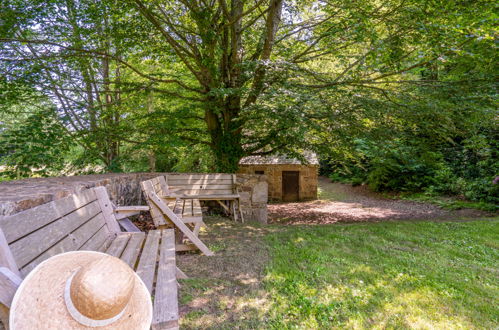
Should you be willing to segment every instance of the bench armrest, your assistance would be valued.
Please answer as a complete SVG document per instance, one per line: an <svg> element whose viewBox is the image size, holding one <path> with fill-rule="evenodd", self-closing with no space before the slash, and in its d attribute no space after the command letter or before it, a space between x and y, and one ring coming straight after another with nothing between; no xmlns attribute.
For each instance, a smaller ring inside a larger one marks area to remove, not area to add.
<svg viewBox="0 0 499 330"><path fill-rule="evenodd" d="M0 267L0 303L4 305L8 308L10 308L14 295L22 281L22 279L6 267Z"/></svg>
<svg viewBox="0 0 499 330"><path fill-rule="evenodd" d="M132 221L127 218L123 218L125 219L118 220L118 222L121 228L126 232L141 232L141 231Z"/></svg>
<svg viewBox="0 0 499 330"><path fill-rule="evenodd" d="M151 209L147 206L115 206L114 209L114 213L117 220L120 220L128 217L131 216L139 214L142 211L148 211Z"/></svg>

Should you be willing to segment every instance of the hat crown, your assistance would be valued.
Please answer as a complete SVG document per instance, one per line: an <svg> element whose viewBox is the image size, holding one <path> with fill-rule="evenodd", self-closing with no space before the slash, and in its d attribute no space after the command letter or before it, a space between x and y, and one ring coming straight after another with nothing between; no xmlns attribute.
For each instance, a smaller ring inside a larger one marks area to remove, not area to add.
<svg viewBox="0 0 499 330"><path fill-rule="evenodd" d="M133 272L127 264L120 260L111 256L107 256L89 263L76 272L71 282L70 291L70 295L72 303L79 313L92 320L106 320L117 316L124 310L128 303L133 292L135 281Z"/></svg>

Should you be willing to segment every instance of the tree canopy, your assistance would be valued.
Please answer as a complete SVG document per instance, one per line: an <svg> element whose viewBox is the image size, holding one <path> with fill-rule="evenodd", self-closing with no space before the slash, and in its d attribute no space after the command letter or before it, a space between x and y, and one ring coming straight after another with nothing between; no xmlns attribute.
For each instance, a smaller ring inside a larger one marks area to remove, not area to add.
<svg viewBox="0 0 499 330"><path fill-rule="evenodd" d="M494 2L490 1L376 0L287 1L283 0L184 0L172 1L150 0L103 1L85 0L5 0L0 6L0 55L2 123L3 136L27 136L22 130L34 130L33 125L20 126L23 119L28 123L35 118L46 127L57 126L57 137L32 138L55 148L69 149L70 158L101 164L110 171L156 169L235 171L243 156L279 153L297 154L301 149L314 149L324 159L343 166L361 166L365 172L369 152L381 158L387 147L392 151L403 145L420 158L427 151L440 153L441 160L468 146L493 149L489 143L495 135L497 60ZM14 159L26 149L8 141L0 153ZM25 117L14 115L21 110L31 112ZM487 176L494 172L488 164ZM14 130L9 123L17 119Z"/></svg>

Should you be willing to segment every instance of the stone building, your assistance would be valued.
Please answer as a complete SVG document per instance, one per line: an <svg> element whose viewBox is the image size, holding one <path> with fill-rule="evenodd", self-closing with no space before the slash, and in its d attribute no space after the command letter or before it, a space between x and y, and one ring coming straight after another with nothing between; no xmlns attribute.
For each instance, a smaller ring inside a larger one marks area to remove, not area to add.
<svg viewBox="0 0 499 330"><path fill-rule="evenodd" d="M297 159L289 158L283 155L273 156L251 156L241 159L239 166L239 173L252 174L263 174L267 176L268 186L269 199L275 201L290 201L309 200L317 198L317 193L318 173L319 163L316 155L310 151L303 154L305 161L303 162Z"/></svg>

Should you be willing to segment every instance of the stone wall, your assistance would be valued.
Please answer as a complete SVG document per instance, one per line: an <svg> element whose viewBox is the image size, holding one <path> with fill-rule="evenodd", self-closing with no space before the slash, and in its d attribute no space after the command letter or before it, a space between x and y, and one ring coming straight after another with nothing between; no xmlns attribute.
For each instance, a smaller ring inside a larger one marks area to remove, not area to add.
<svg viewBox="0 0 499 330"><path fill-rule="evenodd" d="M98 186L105 186L114 202L119 205L144 205L140 182L167 173L124 173L122 174L110 174L64 177L40 178L0 182L0 216L14 214L27 209L62 198L71 194L80 192L86 189ZM242 190L241 203L246 220L267 223L266 208L267 200L263 201L262 194L267 195L267 183L262 184L259 175L245 175L240 178L238 174L238 181Z"/></svg>
<svg viewBox="0 0 499 330"><path fill-rule="evenodd" d="M266 224L267 220L268 186L266 175L242 174L237 174L237 180L239 192L241 199L241 206L245 220L257 221Z"/></svg>
<svg viewBox="0 0 499 330"><path fill-rule="evenodd" d="M263 171L268 180L269 198L271 200L278 201L282 201L282 171L300 171L299 180L299 200L308 200L317 199L318 177L318 166L316 165L277 164L259 164L257 165L240 165L239 173L252 174L256 171Z"/></svg>

